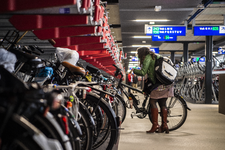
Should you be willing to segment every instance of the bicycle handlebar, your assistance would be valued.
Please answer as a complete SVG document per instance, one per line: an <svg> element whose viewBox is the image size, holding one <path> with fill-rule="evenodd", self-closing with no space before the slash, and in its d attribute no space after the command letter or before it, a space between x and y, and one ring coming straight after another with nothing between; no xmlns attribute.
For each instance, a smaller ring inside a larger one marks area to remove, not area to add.
<svg viewBox="0 0 225 150"><path fill-rule="evenodd" d="M122 72L121 74L121 69L119 68L114 64L113 65L116 69L115 75L116 77L120 74L122 75L121 79L123 76Z"/></svg>

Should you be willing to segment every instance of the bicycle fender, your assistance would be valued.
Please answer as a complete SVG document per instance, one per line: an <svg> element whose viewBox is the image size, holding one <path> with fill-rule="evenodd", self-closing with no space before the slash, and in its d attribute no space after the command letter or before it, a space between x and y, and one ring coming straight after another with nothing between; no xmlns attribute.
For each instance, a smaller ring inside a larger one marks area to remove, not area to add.
<svg viewBox="0 0 225 150"><path fill-rule="evenodd" d="M179 96L179 98L182 102L187 110L191 111L192 110L188 107L186 102L182 96L175 94L173 95L176 95L178 98Z"/></svg>

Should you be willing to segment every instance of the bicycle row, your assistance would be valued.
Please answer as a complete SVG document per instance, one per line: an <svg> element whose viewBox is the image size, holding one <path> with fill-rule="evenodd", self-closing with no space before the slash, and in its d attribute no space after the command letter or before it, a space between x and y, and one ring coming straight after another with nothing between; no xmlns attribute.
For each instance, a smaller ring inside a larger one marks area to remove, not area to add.
<svg viewBox="0 0 225 150"><path fill-rule="evenodd" d="M206 69L205 60L205 56L203 56L199 58L200 59L196 61L195 62L193 58L192 61L187 63L180 63L178 69L178 75L176 83L176 87L175 90L181 94L184 97L196 103L204 103L205 101L205 67ZM212 103L218 103L219 87L219 76L215 74L213 74L212 81L212 94L213 100L212 98ZM217 57L213 56L212 67L212 71L217 70L223 70L224 68L224 55L221 55Z"/></svg>
<svg viewBox="0 0 225 150"><path fill-rule="evenodd" d="M102 147L105 149L112 149L117 140L118 133L118 129L120 122L118 115L119 111L117 106L122 98L119 99L112 94L94 87L93 85L98 86L100 85L96 82L89 82L83 81L86 72L83 68L73 65L66 61L54 63L44 60L38 59L21 49L11 49L8 51L1 49L1 54L5 54L6 61L1 61L1 65L5 66L11 73L1 67L1 97L4 101L1 105L1 118L2 122L0 128L2 132L0 132L0 137L2 141L1 145L2 149L8 149L12 147L17 147L14 149L31 149L32 146L35 149L96 149ZM26 123L29 128L24 127L23 123L20 122L21 118ZM23 124L16 131L12 129L19 124ZM10 134L11 130L14 132L19 134ZM20 118L16 123L15 117ZM13 66L15 65L16 70L14 71ZM20 80L23 78L26 83ZM36 137L39 132L40 137ZM45 144L41 143L44 139ZM19 74L22 78L18 78ZM16 58L13 54L12 53L16 54Z"/></svg>

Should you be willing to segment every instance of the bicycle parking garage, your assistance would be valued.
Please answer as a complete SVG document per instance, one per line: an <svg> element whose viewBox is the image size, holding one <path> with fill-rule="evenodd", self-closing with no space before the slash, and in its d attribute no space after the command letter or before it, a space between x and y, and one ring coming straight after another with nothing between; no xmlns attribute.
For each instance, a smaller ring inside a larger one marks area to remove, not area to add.
<svg viewBox="0 0 225 150"><path fill-rule="evenodd" d="M210 150L223 150L225 137L225 91L225 0L142 0L138 1L132 0L65 0L61 1L49 0L15 0L3 0L0 7L0 150L7 150L129 150L166 149L170 150L187 149ZM158 90L158 102L155 107L151 98L151 92ZM167 95L161 91L166 89L172 90L173 96L166 96L165 104L159 101L165 98L160 96ZM147 57L155 64L146 68ZM147 53L143 58L139 48L147 49ZM166 81L160 75L166 76Z"/></svg>

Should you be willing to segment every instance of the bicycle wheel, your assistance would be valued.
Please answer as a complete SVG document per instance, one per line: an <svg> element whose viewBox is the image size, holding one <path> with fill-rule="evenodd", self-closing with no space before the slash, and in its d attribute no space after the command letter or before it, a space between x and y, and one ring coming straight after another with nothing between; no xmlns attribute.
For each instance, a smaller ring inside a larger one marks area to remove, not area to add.
<svg viewBox="0 0 225 150"><path fill-rule="evenodd" d="M175 130L179 128L183 125L186 120L187 116L187 108L185 107L185 103L183 99L183 98L178 95L174 95L174 97L168 98L166 102L168 114L167 115L167 123L169 130L170 131L171 131ZM150 105L148 105L148 113L151 123L152 121ZM160 126L162 124L161 117L161 112L159 112L158 118L158 122Z"/></svg>
<svg viewBox="0 0 225 150"><path fill-rule="evenodd" d="M168 113L167 118L167 124L170 131L171 131L175 130L179 128L183 125L186 120L187 116L187 108L185 107L185 103L182 97L181 97L177 95L175 95L175 96L168 99L167 102L167 109Z"/></svg>
<svg viewBox="0 0 225 150"><path fill-rule="evenodd" d="M123 123L125 119L126 115L126 104L124 100L120 95L116 95L116 98L117 102L116 103L118 107L118 116L122 117L121 118L121 122Z"/></svg>
<svg viewBox="0 0 225 150"><path fill-rule="evenodd" d="M92 126L89 120L89 116L87 115L85 111L82 107L80 103L79 110L79 114L80 112L81 116L78 120L78 122L80 126L82 131L81 144L81 150L90 150L92 146L93 140L93 135L94 131L91 128Z"/></svg>
<svg viewBox="0 0 225 150"><path fill-rule="evenodd" d="M83 100L84 102L84 104L88 104L88 107L90 111L91 109L90 113L96 115L92 118L96 119L101 118L102 122L101 125L97 124L97 132L98 134L93 145L92 149L96 149L96 148L100 147L107 150L111 150L113 147L113 146L117 139L118 131L117 123L115 119L116 117L114 112L107 102L102 99L99 98L101 97L97 95L92 93L88 93L85 100ZM101 109L101 114L99 114L97 107L98 105ZM98 121L94 120L97 122L100 122Z"/></svg>
<svg viewBox="0 0 225 150"><path fill-rule="evenodd" d="M18 137L20 138L13 139L10 144L9 144L5 147L6 146L2 147L3 149L14 150L41 150L40 146L39 148L38 145L34 140L33 141L31 137Z"/></svg>

